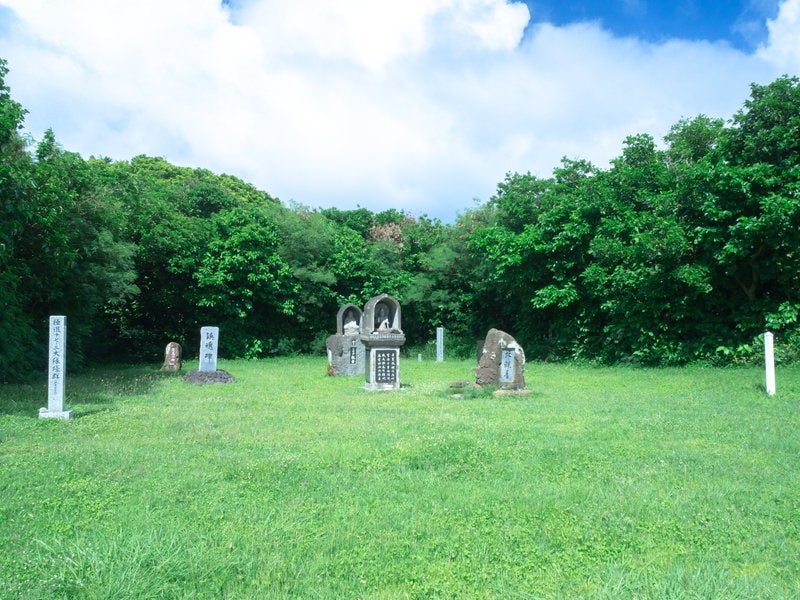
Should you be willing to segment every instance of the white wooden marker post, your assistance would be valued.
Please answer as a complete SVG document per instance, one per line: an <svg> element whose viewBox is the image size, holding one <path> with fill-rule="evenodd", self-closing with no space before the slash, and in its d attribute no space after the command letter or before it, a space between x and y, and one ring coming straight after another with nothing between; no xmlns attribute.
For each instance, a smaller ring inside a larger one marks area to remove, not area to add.
<svg viewBox="0 0 800 600"><path fill-rule="evenodd" d="M66 357L66 316L51 316L49 323L49 349L48 372L48 408L41 408L39 412L39 418L52 418L71 419L73 410L64 411L64 388Z"/></svg>
<svg viewBox="0 0 800 600"><path fill-rule="evenodd" d="M436 332L436 358L437 362L443 362L444 358L444 327L437 327Z"/></svg>
<svg viewBox="0 0 800 600"><path fill-rule="evenodd" d="M766 332L764 336L765 359L766 373L766 390L769 396L775 395L776 389L774 355L774 335L770 332Z"/></svg>

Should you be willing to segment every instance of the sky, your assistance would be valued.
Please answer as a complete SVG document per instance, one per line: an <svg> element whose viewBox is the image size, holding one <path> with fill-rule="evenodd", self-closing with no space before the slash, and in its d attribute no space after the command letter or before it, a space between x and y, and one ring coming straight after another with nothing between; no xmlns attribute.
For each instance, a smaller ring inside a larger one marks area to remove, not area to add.
<svg viewBox="0 0 800 600"><path fill-rule="evenodd" d="M124 161L141 154L163 157L173 164L235 175L283 201L315 208L367 208L375 212L391 208L448 222L491 198L507 172L528 172L547 178L564 158L589 160L602 169L621 153L625 137L647 132L659 142L679 120L700 115L730 119L749 97L751 83L767 84L783 74L800 75L800 0L619 0L593 1L563 0L199 0L0 0L0 56L9 62L6 80L13 98L26 108L25 132L36 142L49 127L66 150Z"/></svg>

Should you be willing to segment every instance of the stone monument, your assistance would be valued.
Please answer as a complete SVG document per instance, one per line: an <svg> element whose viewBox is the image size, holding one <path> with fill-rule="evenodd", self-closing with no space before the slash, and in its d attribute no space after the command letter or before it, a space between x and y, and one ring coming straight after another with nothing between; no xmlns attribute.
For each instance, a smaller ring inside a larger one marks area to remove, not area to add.
<svg viewBox="0 0 800 600"><path fill-rule="evenodd" d="M42 407L39 412L39 418L52 418L71 419L73 410L64 410L64 388L66 361L66 316L51 316L49 323L49 349L48 372L48 404L46 408Z"/></svg>
<svg viewBox="0 0 800 600"><path fill-rule="evenodd" d="M480 386L494 386L507 390L520 390L525 389L524 371L525 359L524 351L514 338L505 332L495 329L490 329L484 341L482 351L476 371L476 384Z"/></svg>
<svg viewBox="0 0 800 600"><path fill-rule="evenodd" d="M167 344L165 350L164 363L161 368L161 371L179 372L182 367L182 348L180 344L176 342L171 342Z"/></svg>
<svg viewBox="0 0 800 600"><path fill-rule="evenodd" d="M205 326L201 328L201 343L200 348L199 371L204 372L213 372L217 370L218 341L219 341L219 327Z"/></svg>
<svg viewBox="0 0 800 600"><path fill-rule="evenodd" d="M337 333L328 337L326 345L329 368L328 372L333 376L344 376L363 375L365 370L365 348L360 338L360 332L362 316L362 310L353 304L346 304L337 312Z"/></svg>
<svg viewBox="0 0 800 600"><path fill-rule="evenodd" d="M360 338L365 347L366 356L365 369L365 389L369 391L400 389L400 349L406 340L401 325L401 309L397 300L385 293L371 298L365 306L361 321Z"/></svg>
<svg viewBox="0 0 800 600"><path fill-rule="evenodd" d="M183 378L184 381L197 384L222 383L233 383L235 380L231 374L226 371L217 369L217 360L219 337L219 327L205 326L201 327L200 346L199 369L188 372Z"/></svg>

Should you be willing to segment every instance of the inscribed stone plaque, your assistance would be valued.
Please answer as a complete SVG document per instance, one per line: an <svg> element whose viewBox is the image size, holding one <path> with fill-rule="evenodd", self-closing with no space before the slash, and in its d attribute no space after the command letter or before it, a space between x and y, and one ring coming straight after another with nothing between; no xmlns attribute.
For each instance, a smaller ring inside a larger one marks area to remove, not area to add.
<svg viewBox="0 0 800 600"><path fill-rule="evenodd" d="M499 381L502 383L509 383L514 381L515 373L515 367L514 362L515 350L512 348L504 348L501 352L501 361Z"/></svg>
<svg viewBox="0 0 800 600"><path fill-rule="evenodd" d="M217 371L217 366L218 340L219 336L219 328L207 326L201 328L200 362L199 371Z"/></svg>
<svg viewBox="0 0 800 600"><path fill-rule="evenodd" d="M443 362L444 358L444 327L437 327L436 332L436 358L437 362Z"/></svg>
<svg viewBox="0 0 800 600"><path fill-rule="evenodd" d="M375 356L376 360L375 371L376 383L394 383L397 379L397 362L396 358L397 354L395 350L375 350Z"/></svg>

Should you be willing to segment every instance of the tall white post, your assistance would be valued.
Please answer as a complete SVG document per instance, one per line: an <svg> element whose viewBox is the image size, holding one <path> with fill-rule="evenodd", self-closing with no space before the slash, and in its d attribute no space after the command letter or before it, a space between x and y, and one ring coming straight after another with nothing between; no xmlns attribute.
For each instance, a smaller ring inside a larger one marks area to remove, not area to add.
<svg viewBox="0 0 800 600"><path fill-rule="evenodd" d="M766 332L764 336L765 359L766 373L766 390L769 396L775 395L776 389L774 355L774 335L770 332Z"/></svg>
<svg viewBox="0 0 800 600"><path fill-rule="evenodd" d="M72 410L64 411L64 388L66 357L66 316L51 316L49 323L49 348L48 371L48 408L41 408L39 412L39 418L53 418L70 419L72 415Z"/></svg>
<svg viewBox="0 0 800 600"><path fill-rule="evenodd" d="M444 358L444 327L437 327L436 332L436 358L437 362L443 362Z"/></svg>

